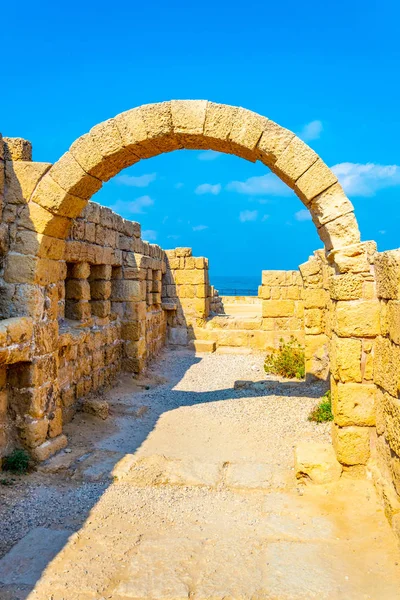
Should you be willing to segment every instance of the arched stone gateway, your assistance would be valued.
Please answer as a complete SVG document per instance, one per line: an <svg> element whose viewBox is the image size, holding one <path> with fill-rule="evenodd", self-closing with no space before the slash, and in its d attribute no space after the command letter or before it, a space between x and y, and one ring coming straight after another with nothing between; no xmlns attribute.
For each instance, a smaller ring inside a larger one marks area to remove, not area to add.
<svg viewBox="0 0 400 600"><path fill-rule="evenodd" d="M319 235L327 251L337 250L360 242L360 236L352 205L344 193L334 174L312 149L291 132L268 119L246 109L202 101L186 100L145 105L122 113L92 128L90 132L77 139L70 148L49 170L34 189L28 206L30 219L40 233L64 239L71 219L79 215L88 201L101 187L103 182L107 181L124 169L140 161L167 152L180 149L210 149L235 155L253 162L259 160L268 167L295 192L311 214Z"/></svg>
<svg viewBox="0 0 400 600"><path fill-rule="evenodd" d="M72 270L71 298L77 289L87 304L87 290L95 290L94 303L99 319L110 298L109 292L111 272L121 264L114 258L88 254L79 268L76 259L66 256L66 246L73 254L75 241L65 245L71 224L81 215L92 196L114 175L143 159L179 149L209 149L232 154L253 162L261 161L294 191L309 211L324 247L330 270L321 292L315 280L323 255L300 267L304 285L304 308L311 318L322 305L329 316L329 334L322 340L309 322L308 352L315 357L328 337L334 414L333 441L339 461L347 468L365 466L374 447L376 411L378 415L378 452L386 457L386 468L398 474L400 446L394 423L398 417L397 399L400 386L392 361L400 361L397 309L400 260L397 255L377 254L374 242L362 243L352 205L332 172L313 150L291 132L268 119L246 109L202 101L187 100L145 105L122 113L96 126L75 141L67 152L54 164L19 162L12 156L0 156L0 174L6 173L5 204L17 205L10 245L4 255L4 288L12 311L2 317L20 316L24 320L25 338L20 340L18 328L9 319L3 321L4 341L0 349L1 364L28 364L26 372L17 369L10 377L25 390L18 422L22 439L30 439L28 444L36 458L45 458L64 444L58 396L59 344L62 336L58 327L56 304L60 299L59 284L64 282L68 268ZM124 317L124 340L130 361L134 360L140 348L141 302L131 302L130 294L138 293L141 283L138 273L142 267L153 272L154 286L149 293L160 294L162 250L158 246L145 244L147 253L143 265L129 264L131 280L115 283ZM133 224L121 221L118 234L130 249L130 237L144 246ZM110 218L109 209L102 210L91 208L96 214L88 225L101 225L101 219ZM205 264L197 265L194 258L182 255L201 272ZM379 358L373 359L377 343L380 349ZM377 389L379 394L378 413L375 409ZM386 452L389 446L398 463ZM378 295L375 282L375 261L377 270ZM3 183L0 176L0 198ZM8 212L6 223L12 222Z"/></svg>

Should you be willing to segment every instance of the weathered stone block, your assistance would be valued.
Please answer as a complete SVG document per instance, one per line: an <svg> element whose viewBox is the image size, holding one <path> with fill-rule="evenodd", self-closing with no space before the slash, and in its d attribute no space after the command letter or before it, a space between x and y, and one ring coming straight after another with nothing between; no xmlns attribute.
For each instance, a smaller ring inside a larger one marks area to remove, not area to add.
<svg viewBox="0 0 400 600"><path fill-rule="evenodd" d="M102 184L101 180L94 177L86 173L70 152L66 152L53 166L48 173L54 181L63 189L74 196L87 200L101 188Z"/></svg>
<svg viewBox="0 0 400 600"><path fill-rule="evenodd" d="M69 277L80 280L85 280L90 276L92 266L85 262L70 264Z"/></svg>
<svg viewBox="0 0 400 600"><path fill-rule="evenodd" d="M304 289L303 295L304 301L304 307L307 309L315 308L319 308L324 309L327 305L329 298L329 296L326 290L315 288L317 289Z"/></svg>
<svg viewBox="0 0 400 600"><path fill-rule="evenodd" d="M207 101L202 100L196 101L197 100L175 101L171 101L171 113L174 132L179 142L186 148L208 148L207 141L203 136L203 131L206 113Z"/></svg>
<svg viewBox="0 0 400 600"><path fill-rule="evenodd" d="M112 299L114 300L135 302L144 299L144 295L142 283L144 283L140 281L130 280L112 280Z"/></svg>
<svg viewBox="0 0 400 600"><path fill-rule="evenodd" d="M32 161L32 144L27 140L22 138L16 137L3 137L4 151L4 160L9 161Z"/></svg>
<svg viewBox="0 0 400 600"><path fill-rule="evenodd" d="M331 381L332 403L332 407L335 418L335 422L342 427L351 425L364 426L375 426L375 398L376 386L372 384L350 383L336 383L332 377Z"/></svg>
<svg viewBox="0 0 400 600"><path fill-rule="evenodd" d="M280 126L273 121L269 120L265 121L262 135L258 143L258 149L261 161L269 167L275 164L282 154L286 149L294 137L294 134L290 131Z"/></svg>
<svg viewBox="0 0 400 600"><path fill-rule="evenodd" d="M310 211L313 217L315 224L319 227L341 216L353 211L353 206L348 199L339 183L335 183L327 189L313 198L309 205Z"/></svg>
<svg viewBox="0 0 400 600"><path fill-rule="evenodd" d="M310 166L310 168L296 181L295 188L295 192L303 201L308 207L312 199L326 190L331 186L337 182L337 178L331 170L320 158Z"/></svg>
<svg viewBox="0 0 400 600"><path fill-rule="evenodd" d="M49 458L54 454L67 446L68 441L66 436L62 434L52 439L45 441L42 445L38 446L31 450L31 455L33 459L39 462L45 461Z"/></svg>
<svg viewBox="0 0 400 600"><path fill-rule="evenodd" d="M295 183L307 170L314 163L318 160L318 155L308 146L297 137L295 136L276 162L271 168L289 187L294 188Z"/></svg>
<svg viewBox="0 0 400 600"><path fill-rule="evenodd" d="M90 295L92 300L109 300L111 293L111 281L103 280L95 280L90 283Z"/></svg>
<svg viewBox="0 0 400 600"><path fill-rule="evenodd" d="M354 300L362 298L363 294L363 278L359 275L354 275L350 273L333 276L329 279L329 289L331 298L335 300Z"/></svg>
<svg viewBox="0 0 400 600"><path fill-rule="evenodd" d="M342 337L374 337L380 333L380 306L378 300L356 300L354 301L338 301L336 305L336 310L334 314L333 321L334 329L337 334Z"/></svg>
<svg viewBox="0 0 400 600"><path fill-rule="evenodd" d="M65 290L66 288L66 298L74 300L90 300L90 286L89 282L83 279L69 279L66 282Z"/></svg>
<svg viewBox="0 0 400 600"><path fill-rule="evenodd" d="M375 344L374 375L374 382L379 385L393 396L397 396L400 391L400 347L392 343L389 339L378 337Z"/></svg>
<svg viewBox="0 0 400 600"><path fill-rule="evenodd" d="M342 471L342 467L336 458L334 450L331 444L326 444L309 441L305 441L297 444L295 448L295 473L297 479L309 481L318 484L324 484L333 482L339 480Z"/></svg>
<svg viewBox="0 0 400 600"><path fill-rule="evenodd" d="M356 339L333 336L330 345L330 349L331 371L336 380L347 382L351 381L358 382L362 382L361 365L362 341Z"/></svg>
<svg viewBox="0 0 400 600"><path fill-rule="evenodd" d="M51 163L47 163L20 161L16 162L6 161L5 166L5 202L8 204L22 204L27 202L30 198L32 193L38 182L51 167Z"/></svg>
<svg viewBox="0 0 400 600"><path fill-rule="evenodd" d="M377 293L378 297L389 299L400 299L400 250L393 250L385 252L377 253L375 257L375 272L377 287Z"/></svg>
<svg viewBox="0 0 400 600"><path fill-rule="evenodd" d="M353 212L349 212L348 214L342 215L320 227L318 230L318 234L325 246L325 250L337 249L356 244L360 241L360 235L356 218Z"/></svg>
<svg viewBox="0 0 400 600"><path fill-rule="evenodd" d="M269 317L280 317L291 316L294 314L295 304L293 300L266 300L262 302L262 316L266 318Z"/></svg>
<svg viewBox="0 0 400 600"><path fill-rule="evenodd" d="M332 440L338 461L343 464L348 466L357 465L365 465L369 459L370 453L370 428L353 426L347 427L339 427L333 423L332 430Z"/></svg>

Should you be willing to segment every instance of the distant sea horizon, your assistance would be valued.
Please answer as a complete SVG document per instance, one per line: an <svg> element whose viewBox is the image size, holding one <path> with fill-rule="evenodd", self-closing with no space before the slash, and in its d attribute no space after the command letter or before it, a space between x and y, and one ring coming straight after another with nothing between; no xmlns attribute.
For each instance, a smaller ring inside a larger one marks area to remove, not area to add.
<svg viewBox="0 0 400 600"><path fill-rule="evenodd" d="M258 275L253 275L226 276L210 275L210 283L218 291L220 295L233 296L239 296L243 295L254 296L258 296L258 288L261 283L261 273Z"/></svg>

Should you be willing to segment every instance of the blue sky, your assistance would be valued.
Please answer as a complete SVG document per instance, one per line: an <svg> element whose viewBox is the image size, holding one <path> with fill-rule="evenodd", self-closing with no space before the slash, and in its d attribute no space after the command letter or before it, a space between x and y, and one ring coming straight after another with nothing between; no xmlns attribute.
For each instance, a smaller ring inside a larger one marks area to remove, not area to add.
<svg viewBox="0 0 400 600"><path fill-rule="evenodd" d="M265 115L302 136L337 173L354 204L363 240L376 239L381 250L400 246L400 145L400 53L399 34L400 8L397 2L354 1L323 3L319 1L249 2L204 2L200 4L177 2L103 2L33 3L22 0L13 7L8 1L1 9L3 54L0 105L0 130L4 135L25 137L33 142L34 160L55 162L74 140L97 123L136 105L169 99L197 98L243 106ZM191 151L182 151L138 163L104 186L94 199L141 223L146 237L166 247L192 245L196 255L208 255L212 274L258 274L262 268L294 268L321 245L300 201L261 166L234 157Z"/></svg>

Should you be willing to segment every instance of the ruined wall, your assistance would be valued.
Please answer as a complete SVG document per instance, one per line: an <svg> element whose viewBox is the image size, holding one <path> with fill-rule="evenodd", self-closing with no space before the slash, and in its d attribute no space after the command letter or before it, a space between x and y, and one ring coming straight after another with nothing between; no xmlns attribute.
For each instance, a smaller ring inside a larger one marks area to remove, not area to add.
<svg viewBox="0 0 400 600"><path fill-rule="evenodd" d="M330 270L323 251L319 250L306 262L299 266L302 279L304 307L304 336L306 368L306 379L315 379L327 380L329 376L329 340L331 336L331 305L328 291Z"/></svg>
<svg viewBox="0 0 400 600"><path fill-rule="evenodd" d="M387 515L396 532L400 537L400 249L376 254L375 260L375 270L377 286L377 295L380 301L380 318L381 332L375 343L374 380L377 386L376 397L376 429L377 437L371 467L377 487L384 501ZM367 369L372 370L372 361Z"/></svg>
<svg viewBox="0 0 400 600"><path fill-rule="evenodd" d="M165 303L170 303L174 308L168 311L168 338L170 343L176 345L185 345L195 338L195 330L203 325L210 313L211 288L209 284L208 267L208 259L201 257L193 257L191 248L178 248L165 251L167 258L167 266L165 275L163 279L162 294Z"/></svg>
<svg viewBox="0 0 400 600"><path fill-rule="evenodd" d="M262 284L259 288L259 296L262 300L262 326L264 342L263 349L271 349L278 348L281 338L286 342L293 336L302 344L304 344L304 314L303 291L301 277L299 271L287 271L271 270L262 272Z"/></svg>

